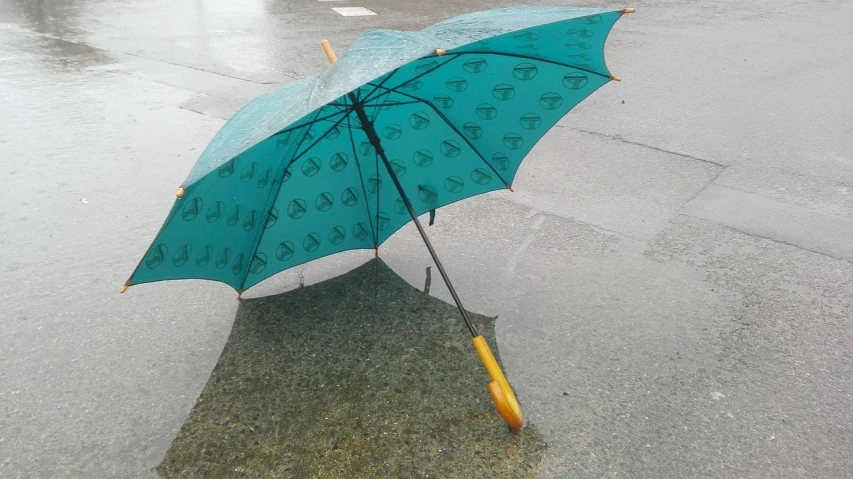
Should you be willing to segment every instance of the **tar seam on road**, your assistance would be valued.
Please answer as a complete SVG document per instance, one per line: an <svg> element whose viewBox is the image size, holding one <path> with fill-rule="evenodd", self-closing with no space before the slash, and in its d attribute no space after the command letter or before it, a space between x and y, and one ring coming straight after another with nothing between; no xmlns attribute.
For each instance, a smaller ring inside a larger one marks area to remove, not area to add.
<svg viewBox="0 0 853 479"><path fill-rule="evenodd" d="M261 82L241 77L226 74L201 68L148 57L137 54L119 51L104 50L84 43L70 42L107 52L118 53L126 55L176 66L190 69L229 78L262 85L273 85L279 82ZM281 73L283 75L293 80L297 80L298 78L287 74Z"/></svg>
<svg viewBox="0 0 853 479"><path fill-rule="evenodd" d="M729 166L723 166L709 181L692 196L680 206L680 211L684 209L687 205L697 198L712 185L713 185L728 167ZM679 213L672 217L674 218L684 213ZM654 149L658 150L653 147L649 147Z"/></svg>
<svg viewBox="0 0 853 479"><path fill-rule="evenodd" d="M610 135L603 133L577 128L569 128L572 130L609 139L654 150L660 152L682 157L696 161L710 164L722 168L728 167L728 165L705 159L656 147L638 142L627 140L619 136ZM560 125L554 125L559 128L566 128L566 126Z"/></svg>
<svg viewBox="0 0 853 479"><path fill-rule="evenodd" d="M818 251L782 240L769 237L758 234L745 231L735 227L704 218L688 215L689 214L679 213L676 217L680 216L714 224L727 229L747 236L765 240L775 243L795 248L799 250L837 260L845 262L849 264L853 264L853 262L849 259Z"/></svg>

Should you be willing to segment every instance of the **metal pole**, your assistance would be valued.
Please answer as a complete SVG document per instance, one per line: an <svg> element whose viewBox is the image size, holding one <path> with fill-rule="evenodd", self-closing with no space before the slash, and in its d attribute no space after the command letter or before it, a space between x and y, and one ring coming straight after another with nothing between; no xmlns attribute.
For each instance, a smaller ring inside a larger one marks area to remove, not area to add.
<svg viewBox="0 0 853 479"><path fill-rule="evenodd" d="M434 262L450 292L472 336L476 338L479 334L467 314L452 284L414 210L387 158L378 136L362 105L353 93L349 93L349 98L367 136L386 168L426 246Z"/></svg>

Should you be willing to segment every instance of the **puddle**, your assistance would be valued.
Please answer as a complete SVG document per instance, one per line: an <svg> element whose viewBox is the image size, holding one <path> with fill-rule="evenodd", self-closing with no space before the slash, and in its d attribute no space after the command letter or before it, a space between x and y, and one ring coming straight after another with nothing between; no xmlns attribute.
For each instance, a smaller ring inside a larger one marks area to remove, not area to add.
<svg viewBox="0 0 853 479"><path fill-rule="evenodd" d="M162 477L230 476L323 477L534 477L547 446L532 424L513 434L496 412L486 389L487 376L470 343L470 336L455 308L410 286L379 260L374 260L340 277L275 296L243 300L225 348L205 388L157 470ZM472 320L496 352L493 319L472 314Z"/></svg>

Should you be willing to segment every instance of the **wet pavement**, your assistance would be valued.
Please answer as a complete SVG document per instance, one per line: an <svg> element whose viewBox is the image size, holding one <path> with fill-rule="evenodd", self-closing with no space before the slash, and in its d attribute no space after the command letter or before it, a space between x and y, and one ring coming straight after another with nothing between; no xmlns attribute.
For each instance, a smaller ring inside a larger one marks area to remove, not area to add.
<svg viewBox="0 0 853 479"><path fill-rule="evenodd" d="M444 207L429 233L468 309L494 318L494 341L526 413L528 443L508 454L514 435L498 440L499 416L464 416L486 412L482 371L452 389L456 395L471 390L452 428L463 438L482 427L481 448L503 459L478 463L485 475L511 463L516 478L527 472L544 477L850 477L853 451L853 241L853 97L847 80L853 73L853 9L849 2L683 2L652 0L632 4L639 12L618 22L608 42L608 65L625 82L606 86L575 109L535 148L515 178L516 193L500 192ZM271 318L270 306L310 293L309 285L339 276L372 259L372 252L345 253L279 275L248 291L240 306L227 286L199 281L144 285L117 293L161 224L176 189L209 139L240 104L280 84L322 71L326 61L317 43L327 37L340 52L367 28L415 29L457 14L504 5L508 2L256 2L0 1L0 301L0 477L150 477L172 473L176 450L212 441L221 431L193 427L218 409L204 404L225 364L252 371L239 328ZM413 227L405 227L381 248L382 260L404 281L421 290L429 259ZM403 456L400 449L388 450L387 462L400 471L428 470L434 456ZM293 437L329 437L313 453L350 432L309 421ZM464 352L439 357L423 380L436 381L464 360ZM410 294L400 307L408 328L420 327L411 303L424 304L423 294ZM367 7L377 15L346 18L330 9L343 5ZM401 399L388 417L410 410L415 417L429 412ZM399 359L383 372L393 381L406 381ZM444 306L431 301L420 319L441 316ZM435 277L429 294L449 302L448 293ZM461 324L448 324L435 334L466 334ZM234 454L251 454L252 442L235 442ZM272 466L312 462L308 454ZM365 348L392 344L364 336ZM342 397L344 409L364 399ZM311 368L334 363L323 355ZM353 318L370 314L354 305ZM276 403L260 394L261 408Z"/></svg>

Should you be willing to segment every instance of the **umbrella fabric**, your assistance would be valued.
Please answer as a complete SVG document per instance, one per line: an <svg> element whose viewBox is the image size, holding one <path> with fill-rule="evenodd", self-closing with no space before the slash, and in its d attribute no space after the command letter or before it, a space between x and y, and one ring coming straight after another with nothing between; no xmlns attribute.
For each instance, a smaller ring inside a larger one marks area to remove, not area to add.
<svg viewBox="0 0 853 479"><path fill-rule="evenodd" d="M603 61L606 36L623 11L567 8L513 8L477 13L451 19L418 32L368 31L322 76L306 78L255 99L224 125L192 169L164 224L127 284L137 284L161 280L199 278L224 282L240 292L281 271L333 253L377 247L412 218L360 120L369 119L393 171L418 215L468 197L509 187L522 160L541 137L573 107L612 78Z"/></svg>

